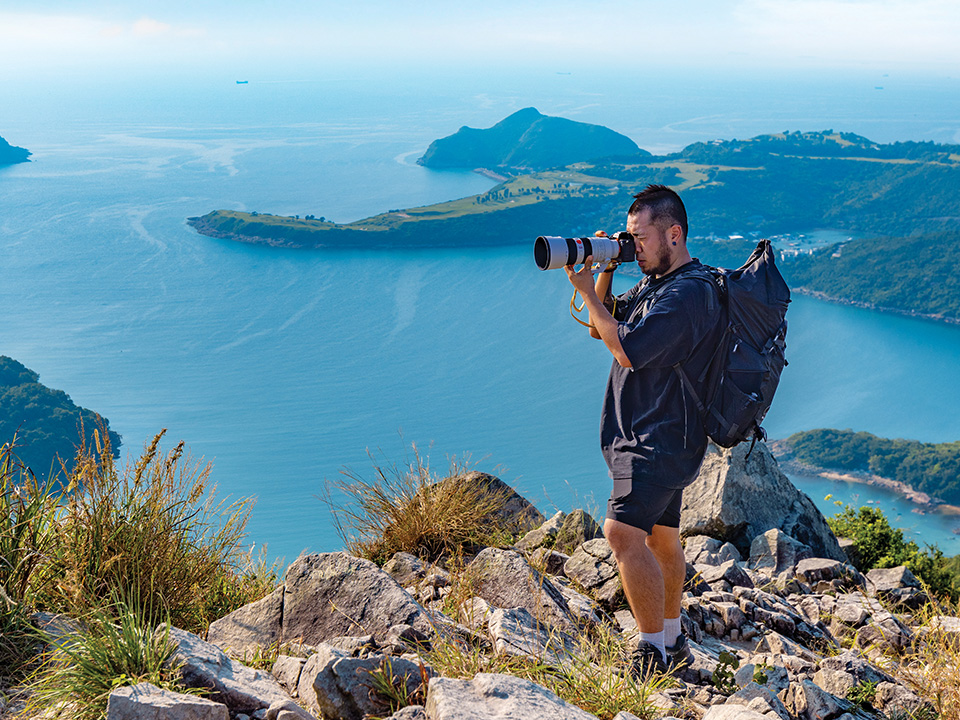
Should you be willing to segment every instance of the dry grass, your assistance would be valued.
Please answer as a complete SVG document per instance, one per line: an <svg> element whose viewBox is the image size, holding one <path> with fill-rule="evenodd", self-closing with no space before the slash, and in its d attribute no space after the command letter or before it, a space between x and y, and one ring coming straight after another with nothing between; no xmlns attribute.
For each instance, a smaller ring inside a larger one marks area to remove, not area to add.
<svg viewBox="0 0 960 720"><path fill-rule="evenodd" d="M932 703L940 720L960 720L960 635L946 631L938 619L943 616L960 617L960 605L956 602L930 603L917 614L916 619L920 624L914 653L903 658L894 673L918 694Z"/></svg>
<svg viewBox="0 0 960 720"><path fill-rule="evenodd" d="M349 470L342 471L343 479L328 481L322 500L329 506L339 533L350 553L383 564L399 551L409 552L432 562L446 555L455 555L473 546L496 545L511 539L508 530L494 519L506 500L505 493L492 491L481 483L461 483L460 478L467 468L453 459L448 476L441 479L433 475L427 463L414 445L414 460L405 468L373 462L374 477L368 480Z"/></svg>

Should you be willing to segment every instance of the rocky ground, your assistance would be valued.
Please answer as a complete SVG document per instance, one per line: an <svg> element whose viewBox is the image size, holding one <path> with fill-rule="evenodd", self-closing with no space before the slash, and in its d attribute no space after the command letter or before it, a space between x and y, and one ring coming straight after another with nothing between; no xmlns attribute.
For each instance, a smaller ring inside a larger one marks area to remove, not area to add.
<svg viewBox="0 0 960 720"><path fill-rule="evenodd" d="M145 685L121 688L111 694L108 718L291 720L310 718L358 720L366 716L439 720L466 718L596 718L535 682L506 673L444 674L430 665L431 651L444 642L480 655L533 659L574 673L595 666L576 659L585 638L608 634L628 647L637 630L623 598L610 548L593 519L579 511L545 520L518 495L511 506L533 527L515 546L483 549L461 564L429 565L400 552L382 568L342 552L302 556L287 569L283 583L274 593L212 624L206 640L173 628L187 685L209 689L208 699L179 695ZM960 618L916 615L928 600L909 569L895 568L861 575L850 563L816 507L784 477L766 448L758 445L748 459L745 448L708 454L699 479L687 490L682 522L689 571L681 621L695 660L652 688L643 717L718 720L852 720L866 718L935 719L934 699L921 697L899 672L934 633L960 643ZM233 658L252 657L257 647L282 648L270 671L254 670ZM391 693L417 702L393 713L379 684L388 668ZM637 717L620 711L615 720Z"/></svg>

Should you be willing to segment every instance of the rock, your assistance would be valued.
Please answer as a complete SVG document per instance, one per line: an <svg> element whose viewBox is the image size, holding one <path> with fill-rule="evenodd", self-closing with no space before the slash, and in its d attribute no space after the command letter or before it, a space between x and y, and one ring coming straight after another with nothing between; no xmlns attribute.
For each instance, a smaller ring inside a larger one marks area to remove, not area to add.
<svg viewBox="0 0 960 720"><path fill-rule="evenodd" d="M136 685L118 688L110 693L107 706L106 720L229 720L228 708L223 704L193 695L183 694L162 689L149 683L144 682Z"/></svg>
<svg viewBox="0 0 960 720"><path fill-rule="evenodd" d="M560 633L538 622L526 609L518 607L509 609L498 609L491 614L488 624L488 629L493 640L496 652L503 654L535 658L550 664L558 665L575 651L576 645L572 638L564 633Z"/></svg>
<svg viewBox="0 0 960 720"><path fill-rule="evenodd" d="M763 638L759 645L760 652L767 652L775 656L793 656L798 657L809 662L815 662L819 660L819 656L809 649L774 631L769 631Z"/></svg>
<svg viewBox="0 0 960 720"><path fill-rule="evenodd" d="M813 556L812 550L806 545L797 541L778 528L772 528L761 535L754 538L750 548L750 554L749 567L764 574L775 576L785 572L795 574L797 563Z"/></svg>
<svg viewBox="0 0 960 720"><path fill-rule="evenodd" d="M291 700L281 702L279 701L272 704L267 710L265 716L265 720L317 720L312 714L302 708Z"/></svg>
<svg viewBox="0 0 960 720"><path fill-rule="evenodd" d="M681 536L707 535L733 543L742 555L748 555L753 538L773 528L778 528L793 538L810 547L815 555L845 561L846 557L823 516L809 497L795 488L780 470L775 460L763 443L757 443L747 460L749 447L746 443L726 451L710 445L697 479L685 489L681 517Z"/></svg>
<svg viewBox="0 0 960 720"><path fill-rule="evenodd" d="M892 568L876 568L869 571L866 576L869 594L879 597L894 605L903 605L912 609L916 609L927 603L929 599L915 575L905 566L899 566Z"/></svg>
<svg viewBox="0 0 960 720"><path fill-rule="evenodd" d="M500 720L513 719L596 720L595 716L564 701L550 691L530 681L510 675L479 673L471 681L447 678L433 678L430 683L425 707L427 716L433 720Z"/></svg>
<svg viewBox="0 0 960 720"><path fill-rule="evenodd" d="M289 700L290 696L270 673L247 667L231 659L218 648L193 634L172 626L169 630L169 639L178 645L172 658L173 662L182 662L181 671L184 683L189 687L205 688L211 692L211 699L225 704L233 713L240 712L251 713L260 709L268 708L273 702ZM157 632L165 632L165 626L161 625Z"/></svg>
<svg viewBox="0 0 960 720"><path fill-rule="evenodd" d="M728 591L734 587L742 587L753 588L753 583L737 560L729 560L718 566L695 566L700 573L702 580L708 584L711 588Z"/></svg>
<svg viewBox="0 0 960 720"><path fill-rule="evenodd" d="M305 658L294 657L280 654L274 664L271 670L273 675L284 689L291 695L296 695L301 672L306 660Z"/></svg>
<svg viewBox="0 0 960 720"><path fill-rule="evenodd" d="M571 615L580 626L587 626L599 624L602 620L592 599L575 590L567 584L558 580L555 585L560 591L566 601L568 609Z"/></svg>
<svg viewBox="0 0 960 720"><path fill-rule="evenodd" d="M741 561L742 557L736 547L731 544L706 535L697 535L684 539L684 552L687 562L694 565L719 565L731 560Z"/></svg>
<svg viewBox="0 0 960 720"><path fill-rule="evenodd" d="M552 548L557 534L566 516L562 511L559 511L537 528L531 530L515 544L516 548L525 553L529 553L536 549L543 547Z"/></svg>
<svg viewBox="0 0 960 720"><path fill-rule="evenodd" d="M474 579L476 593L494 606L502 608L525 608L537 619L565 632L574 632L577 628L563 595L550 580L530 566L521 554L514 551L495 548L485 548L468 566L468 571Z"/></svg>
<svg viewBox="0 0 960 720"><path fill-rule="evenodd" d="M541 512L512 488L497 477L482 472L472 471L459 476L455 480L461 487L466 488L473 484L478 484L484 487L487 491L503 495L506 499L504 505L496 512L492 514L491 519L494 523L503 527L514 534L528 531L541 525L544 521L544 517Z"/></svg>
<svg viewBox="0 0 960 720"><path fill-rule="evenodd" d="M824 690L808 679L803 679L798 682L792 683L782 694L782 700L787 710L799 720L832 720L851 709L852 705L849 701L839 698Z"/></svg>
<svg viewBox="0 0 960 720"><path fill-rule="evenodd" d="M944 637L955 647L960 647L960 618L950 616L938 615L931 618L928 631Z"/></svg>
<svg viewBox="0 0 960 720"><path fill-rule="evenodd" d="M459 606L459 619L464 625L472 630L487 626L488 619L492 613L492 609L487 601L478 597L469 598Z"/></svg>
<svg viewBox="0 0 960 720"><path fill-rule="evenodd" d="M264 648L279 644L281 638L284 588L280 586L267 596L257 601L246 605L211 623L207 635L207 641L216 645L221 649L237 657L252 655L258 647Z"/></svg>
<svg viewBox="0 0 960 720"><path fill-rule="evenodd" d="M888 717L935 717L936 713L932 704L901 685L890 682L880 682L876 687L873 704L883 712Z"/></svg>
<svg viewBox="0 0 960 720"><path fill-rule="evenodd" d="M798 564L796 570L796 576L804 582L814 586L821 582L828 582L836 580L845 581L845 583L854 586L862 586L864 582L859 572L849 564L837 560L818 557L803 559Z"/></svg>
<svg viewBox="0 0 960 720"><path fill-rule="evenodd" d="M623 599L623 592L619 577L619 572L608 541L603 537L588 541L575 549L564 566L564 574L584 588L592 592L598 601L611 608L619 604Z"/></svg>
<svg viewBox="0 0 960 720"><path fill-rule="evenodd" d="M416 584L427 575L427 567L420 559L410 553L397 551L391 559L384 564L382 569L403 587Z"/></svg>
<svg viewBox="0 0 960 720"><path fill-rule="evenodd" d="M422 683L420 665L400 657L387 658L382 655L372 655L365 658L354 658L331 646L322 643L317 647L317 652L308 659L301 674L298 691L299 696L309 709L320 713L328 720L361 720L366 715L383 715L387 705L371 691L372 683L370 673L379 670L387 662L393 676L405 685L407 692L413 694Z"/></svg>
<svg viewBox="0 0 960 720"><path fill-rule="evenodd" d="M542 570L548 574L556 576L560 576L564 575L564 565L570 558L570 556L545 547L540 547L533 552L530 556L530 564Z"/></svg>
<svg viewBox="0 0 960 720"><path fill-rule="evenodd" d="M892 652L896 654L901 654L909 647L913 640L914 632L890 612L883 610L872 614L871 621L860 628L856 634L856 642L859 647L870 650L875 649L883 653Z"/></svg>
<svg viewBox="0 0 960 720"><path fill-rule="evenodd" d="M581 509L576 509L566 516L556 535L553 548L561 553L570 554L578 547L588 541L603 537L602 529L591 516Z"/></svg>
<svg viewBox="0 0 960 720"><path fill-rule="evenodd" d="M702 717L702 720L771 720L768 716L760 713L755 710L739 704L731 704L727 704L711 706Z"/></svg>
<svg viewBox="0 0 960 720"><path fill-rule="evenodd" d="M775 695L788 687L790 681L788 672L785 667L770 664L758 656L754 656L749 663L741 664L735 674L735 684L742 689L753 683L768 689Z"/></svg>
<svg viewBox="0 0 960 720"><path fill-rule="evenodd" d="M356 558L342 552L305 555L290 565L285 575L282 635L283 642L301 642L314 645L336 636L371 634L377 642L383 640L390 627L397 624L408 624L427 634L431 633L431 622L428 612L391 577L369 561Z"/></svg>
<svg viewBox="0 0 960 720"><path fill-rule="evenodd" d="M726 701L726 705L740 705L761 714L769 720L773 716L785 720L792 720L786 708L774 692L770 689L755 682L750 682L736 692Z"/></svg>
<svg viewBox="0 0 960 720"><path fill-rule="evenodd" d="M892 678L884 672L874 667L856 653L848 650L835 656L824 658L812 680L824 690L838 697L845 698L852 687L866 683L893 682Z"/></svg>
<svg viewBox="0 0 960 720"><path fill-rule="evenodd" d="M402 708L392 715L384 720L428 720L424 707L420 705L411 705Z"/></svg>

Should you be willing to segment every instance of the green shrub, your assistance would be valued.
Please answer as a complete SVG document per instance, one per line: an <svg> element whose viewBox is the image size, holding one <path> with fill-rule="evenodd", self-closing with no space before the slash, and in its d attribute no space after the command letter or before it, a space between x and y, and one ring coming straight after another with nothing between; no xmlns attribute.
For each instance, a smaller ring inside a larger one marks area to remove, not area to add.
<svg viewBox="0 0 960 720"><path fill-rule="evenodd" d="M428 560L436 560L444 555L455 555L475 545L495 545L510 539L509 532L496 518L505 503L507 494L490 489L482 482L463 483L462 478L465 468L453 460L448 477L437 479L414 445L414 461L406 469L374 463L375 479L368 480L346 470L342 473L345 479L327 482L322 500L329 506L339 533L350 553L383 564L399 551L409 552Z"/></svg>
<svg viewBox="0 0 960 720"><path fill-rule="evenodd" d="M847 505L841 512L828 519L828 523L836 535L852 539L854 543L857 569L863 572L876 568L886 568L905 565L924 583L928 590L938 596L948 596L956 600L959 589L956 576L951 570L947 560L937 546L929 546L922 551L914 541L904 541L903 530L892 527L880 508L862 507L857 510Z"/></svg>
<svg viewBox="0 0 960 720"><path fill-rule="evenodd" d="M213 614L227 612L272 590L245 580L245 556L240 547L252 504L252 498L230 503L215 500L216 487L209 487L210 466L193 462L184 453L183 441L165 455L159 448L163 430L149 443L136 463L119 470L108 447L81 448L68 487L58 539L47 564L45 576L51 579L38 590L38 598L46 607L80 617L102 605L104 597L134 597L146 607L167 613L174 626L203 633Z"/></svg>

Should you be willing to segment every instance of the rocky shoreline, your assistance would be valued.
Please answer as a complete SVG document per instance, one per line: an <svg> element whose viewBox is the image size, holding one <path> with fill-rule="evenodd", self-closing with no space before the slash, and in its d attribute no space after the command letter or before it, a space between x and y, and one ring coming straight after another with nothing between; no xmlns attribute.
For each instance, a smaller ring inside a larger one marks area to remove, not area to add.
<svg viewBox="0 0 960 720"><path fill-rule="evenodd" d="M275 592L211 624L206 639L174 628L170 632L187 686L206 689L206 697L183 695L142 683L112 691L107 720L153 717L169 720L361 720L372 716L397 720L599 720L878 720L938 717L938 698L924 696L925 679L946 660L933 650L960 642L960 617L917 612L929 602L917 579L905 567L858 573L810 499L788 481L765 446L758 445L748 459L745 447L708 453L699 478L688 488L680 522L688 573L681 620L694 659L662 678L634 679L627 663L605 667L588 649L600 636L626 651L636 642L636 626L626 606L610 547L594 520L580 510L546 519L514 492L510 513L530 530L511 547L485 547L461 559L445 558L431 564L400 551L382 567L343 552L307 555L293 562ZM585 678L584 687L602 687L603 712L585 694L562 689ZM279 650L268 671L247 667L241 659L262 656L265 648ZM628 707L612 707L608 699L626 687L636 690ZM540 683L530 678L530 668L541 668Z"/></svg>
<svg viewBox="0 0 960 720"><path fill-rule="evenodd" d="M913 318L929 320L956 325L960 323L960 318L950 317L934 313L925 313L886 306L877 305L873 303L835 296L819 291L812 290L804 287L791 287L791 292L811 297L829 302L882 312L891 313Z"/></svg>

